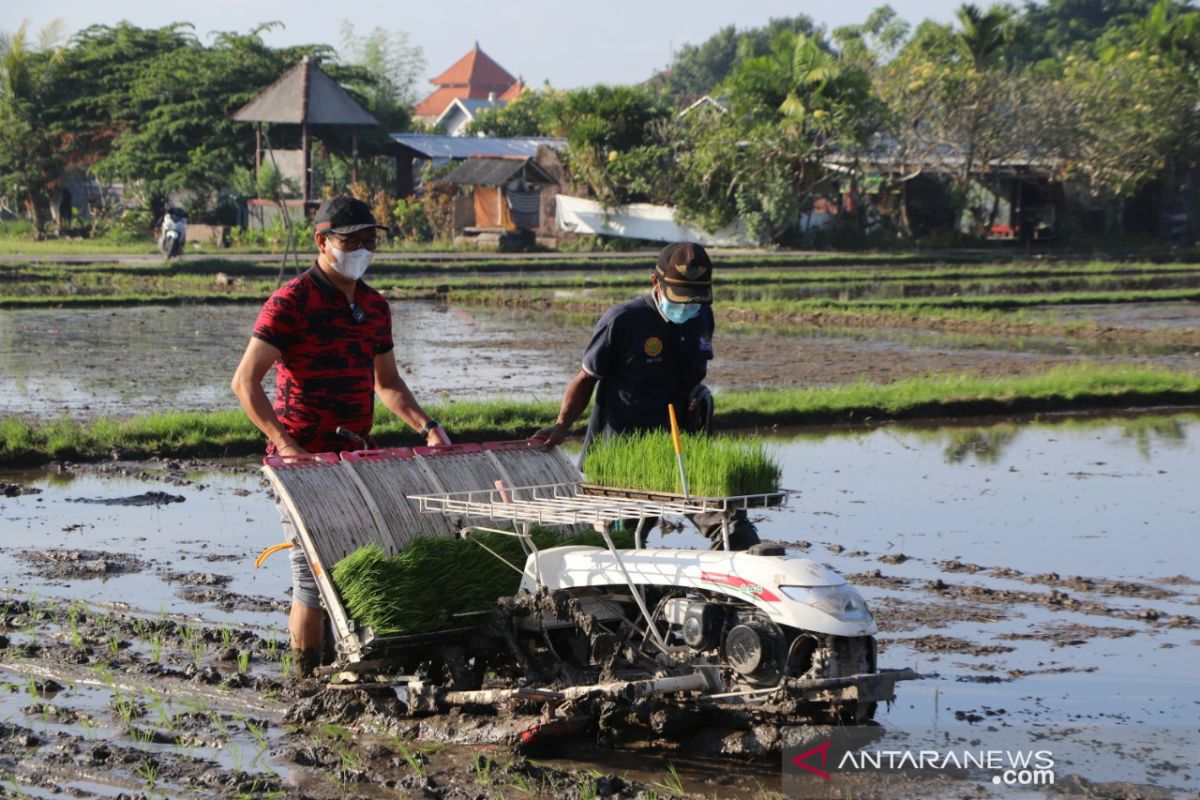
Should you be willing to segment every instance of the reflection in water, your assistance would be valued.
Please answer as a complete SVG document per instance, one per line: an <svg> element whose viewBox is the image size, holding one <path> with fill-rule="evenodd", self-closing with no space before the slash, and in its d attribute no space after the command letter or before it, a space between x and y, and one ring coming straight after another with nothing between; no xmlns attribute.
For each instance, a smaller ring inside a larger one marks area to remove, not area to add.
<svg viewBox="0 0 1200 800"><path fill-rule="evenodd" d="M944 449L944 457L948 463L960 463L972 457L980 463L994 464L998 462L1003 449L1015 441L1018 435L1018 428L1014 425L1004 424L991 427L949 431L950 440Z"/></svg>
<svg viewBox="0 0 1200 800"><path fill-rule="evenodd" d="M1068 430L1075 433L1092 431L1117 433L1118 437L1132 442L1141 460L1150 462L1154 445L1170 448L1181 448L1187 446L1187 426L1200 420L1200 414L1185 412L1168 415L1099 416L1095 415L1040 417L1007 419L986 425L963 425L944 420L925 423L890 423L881 428L814 429L794 434L796 440L818 440L826 438L866 438L882 431L907 448L902 439L911 440L926 448L941 448L946 464L997 464L1018 440L1033 427Z"/></svg>
<svg viewBox="0 0 1200 800"><path fill-rule="evenodd" d="M1156 442L1169 447L1182 447L1186 445L1186 435L1185 421L1189 418L1180 414L1175 416L1151 416L1137 417L1117 421L1122 437L1133 440L1142 460L1149 461L1151 457L1152 445Z"/></svg>

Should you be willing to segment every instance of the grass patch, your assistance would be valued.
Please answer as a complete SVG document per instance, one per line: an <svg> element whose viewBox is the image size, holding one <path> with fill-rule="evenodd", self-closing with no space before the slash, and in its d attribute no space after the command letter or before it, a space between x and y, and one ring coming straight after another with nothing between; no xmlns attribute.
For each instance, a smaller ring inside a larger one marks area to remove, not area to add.
<svg viewBox="0 0 1200 800"><path fill-rule="evenodd" d="M782 467L759 438L712 437L700 434L683 434L681 448L691 496L720 497L778 492L782 475ZM584 464L588 481L600 485L679 494L683 491L670 431L654 431L619 435L597 440L590 445Z"/></svg>
<svg viewBox="0 0 1200 800"><path fill-rule="evenodd" d="M988 263L975 266L928 264L919 268L874 267L867 263L852 269L818 269L757 256L744 266L717 273L718 311L729 308L764 316L818 310L892 310L910 313L935 309L1011 310L1025 306L1186 300L1200 298L1200 289L1154 287L1155 282L1187 282L1200 274L1198 265L1104 262L1065 265ZM247 259L196 258L164 264L62 263L0 264L0 307L19 308L54 306L117 306L137 303L260 302L276 288L280 265ZM596 310L647 286L646 263L581 260L471 260L451 268L441 261L374 261L370 283L395 299L439 299L465 305L512 306L553 306ZM840 299L835 295L848 287L876 287L882 298ZM887 297L909 282L921 284L924 297ZM1109 290L1100 281L1124 279L1141 286ZM560 290L589 290L587 296L557 297ZM780 292L814 295L797 299L771 299ZM297 273L293 265L284 270L285 280Z"/></svg>
<svg viewBox="0 0 1200 800"><path fill-rule="evenodd" d="M436 537L418 537L402 552L389 558L378 545L368 545L343 558L332 570L332 577L350 616L361 626L368 626L378 635L401 635L468 626L479 618L453 616L491 609L499 597L516 594L521 576L474 541ZM519 568L524 568L525 556L518 538L496 533L478 533L471 536ZM566 536L551 530L535 529L531 536L539 549L568 545L606 546L601 536L595 532ZM613 534L616 547L632 547L632 532Z"/></svg>
<svg viewBox="0 0 1200 800"><path fill-rule="evenodd" d="M759 427L951 417L1067 410L1093 410L1135 407L1145 405L1200 405L1200 375L1156 369L1081 365L1055 368L1029 376L988 378L965 374L933 376L881 384L862 382L833 387L728 393L717 396L718 427L722 429L742 429Z"/></svg>
<svg viewBox="0 0 1200 800"><path fill-rule="evenodd" d="M778 389L723 393L717 397L716 425L721 431L785 426L1068 410L1127 408L1145 405L1200 405L1200 375L1162 370L1081 365L1053 369L1028 377L983 378L967 375L946 375L881 384L864 383L809 389ZM0 465L33 464L55 459L88 460L158 456L234 456L263 453L264 439L239 409L207 413L177 412L122 419L32 421L13 416L0 418ZM461 402L426 407L459 442L524 438L552 421L558 409L558 402L493 401ZM373 437L382 447L421 444L421 437L379 406Z"/></svg>

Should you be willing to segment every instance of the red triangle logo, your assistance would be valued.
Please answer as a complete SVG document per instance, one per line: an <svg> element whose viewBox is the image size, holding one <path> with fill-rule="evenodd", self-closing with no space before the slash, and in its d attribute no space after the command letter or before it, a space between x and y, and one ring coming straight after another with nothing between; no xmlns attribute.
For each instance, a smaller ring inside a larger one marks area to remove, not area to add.
<svg viewBox="0 0 1200 800"><path fill-rule="evenodd" d="M806 762L806 760L815 754L819 754L820 758L820 764L823 768L827 759L828 750L831 745L831 741L827 741L811 749L792 758L791 760L793 764L818 776L825 780L831 780L831 775L823 770L816 767Z"/></svg>

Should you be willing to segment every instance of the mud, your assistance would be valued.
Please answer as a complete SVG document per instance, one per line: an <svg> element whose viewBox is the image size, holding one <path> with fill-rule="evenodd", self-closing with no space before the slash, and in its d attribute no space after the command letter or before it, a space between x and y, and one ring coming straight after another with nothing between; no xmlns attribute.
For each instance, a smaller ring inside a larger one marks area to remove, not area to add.
<svg viewBox="0 0 1200 800"><path fill-rule="evenodd" d="M732 730L654 702L628 711L643 731L635 741L622 714L607 714L558 747L531 755L514 748L527 718L486 707L438 716L411 715L404 695L384 686L365 691L296 680L284 636L286 564L254 572L249 565L258 549L279 537L273 509L253 465L177 461L142 464L59 465L52 480L23 474L17 481L44 493L6 499L3 513L25 528L23 559L8 555L7 592L0 600L0 787L19 785L26 796L52 796L51 784L77 796L263 797L669 797L766 798L780 788L779 763L760 756L773 740L765 729ZM1187 566L1194 507L1189 479L1195 455L1184 422L1182 442L1150 439L1148 464L1105 451L1054 462L1054 443L1072 439L1071 429L1050 427L1029 441L952 461L946 435L930 441L896 429L843 444L889 476L885 482L842 461L840 441L827 437L811 449L790 443L784 481L805 491L789 507L758 522L764 536L835 568L867 597L878 619L881 666L913 666L924 679L899 686L897 703L879 710L884 748L997 743L1010 735L1021 745L1047 740L1062 760L1057 785L1063 794L1090 796L1189 796L1195 737L1190 717L1200 580ZM986 775L889 776L854 776L842 797L930 798L991 796ZM37 570L57 563L117 562L121 553L136 553L140 568L110 575L103 589L88 573L48 580ZM155 506L98 505L85 524L70 497L127 497L166 487L187 502ZM1052 537L1027 520L1047 510L1035 497L1041 484L1072 495L1063 516L1047 522ZM1008 470L1013 453L1035 452L1039 469ZM662 545L704 546L686 525ZM929 742L918 735L931 721L945 739ZM1091 447L1113 427L1078 434ZM1054 796L1058 790L1038 789L1020 798ZM41 530L66 545L47 549ZM940 467L913 460L928 451ZM904 499L925 512L910 518Z"/></svg>
<svg viewBox="0 0 1200 800"><path fill-rule="evenodd" d="M517 729L506 743L492 717L411 718L393 690L340 690L292 675L288 652L279 642L244 631L189 625L165 618L124 617L99 613L85 606L10 600L0 608L0 627L12 641L0 657L0 703L16 699L16 718L0 722L0 771L6 778L0 797L56 795L65 790L74 797L122 796L331 798L366 797L482 798L511 793L544 798L688 796L677 776L665 773L663 786L593 769L586 772L538 763L514 751Z"/></svg>
<svg viewBox="0 0 1200 800"><path fill-rule="evenodd" d="M112 577L133 572L140 572L148 566L146 562L132 555L91 550L57 549L50 548L39 550L25 551L17 554L17 558L29 564L40 577L48 579L65 580Z"/></svg>
<svg viewBox="0 0 1200 800"><path fill-rule="evenodd" d="M883 382L947 372L992 376L1025 375L1053 366L1081 363L1155 365L1193 371L1200 369L1195 329L1118 327L1008 320L926 319L918 315L836 314L816 311L763 317L730 304L722 309L709 383L718 389L835 385L863 380ZM0 373L9 379L0 390L0 414L52 416L65 412L76 418L135 415L170 410L223 410L237 407L228 387L229 373L245 346L256 311L253 305L188 307L186 324L180 324L181 309L161 307L98 309L0 311L0 318L14 330L0 350ZM557 398L576 370L599 309L572 314L398 302L393 304L397 361L403 376L422 401L488 397ZM149 360L157 365L152 375L143 368ZM75 355L85 349L89 357L81 364Z"/></svg>
<svg viewBox="0 0 1200 800"><path fill-rule="evenodd" d="M174 503L181 503L185 501L184 497L157 491L151 491L132 496L109 498L105 497L99 498L67 498L67 502L120 506L159 506Z"/></svg>

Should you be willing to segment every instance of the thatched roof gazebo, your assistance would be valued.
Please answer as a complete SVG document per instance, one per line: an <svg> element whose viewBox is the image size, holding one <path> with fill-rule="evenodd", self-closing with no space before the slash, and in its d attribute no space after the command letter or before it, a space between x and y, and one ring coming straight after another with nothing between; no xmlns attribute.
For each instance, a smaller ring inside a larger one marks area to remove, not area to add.
<svg viewBox="0 0 1200 800"><path fill-rule="evenodd" d="M301 145L303 165L303 196L306 208L311 199L311 161L310 126L335 125L346 125L358 127L374 127L380 124L374 116L364 109L338 84L305 56L300 63L290 69L247 104L231 115L233 120L256 123L256 170L261 167L262 149L262 123L297 124L301 126ZM352 130L353 179L357 180L358 140L356 130Z"/></svg>

